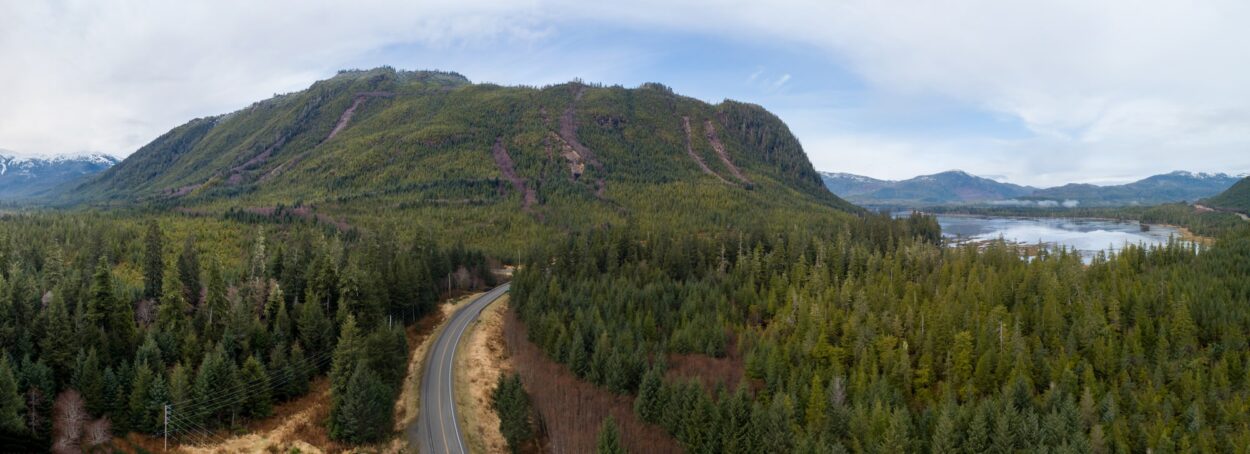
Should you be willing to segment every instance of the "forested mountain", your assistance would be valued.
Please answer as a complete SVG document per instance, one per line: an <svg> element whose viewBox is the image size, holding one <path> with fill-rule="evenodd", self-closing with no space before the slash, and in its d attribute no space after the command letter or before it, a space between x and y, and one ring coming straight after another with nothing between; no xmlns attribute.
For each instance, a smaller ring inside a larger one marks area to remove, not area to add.
<svg viewBox="0 0 1250 454"><path fill-rule="evenodd" d="M571 83L540 88L474 84L456 73L379 70L347 71L300 92L278 96L230 114L192 120L144 146L120 164L79 187L68 200L102 205L135 202L194 210L271 212L276 207L298 205L366 221L381 212L409 211L421 222L471 224L466 241L506 234L518 237L602 224L674 222L716 228L816 212L823 216L858 209L826 191L798 142L779 119L758 106L730 101L714 105L678 95L658 83L631 89Z"/></svg>
<svg viewBox="0 0 1250 454"><path fill-rule="evenodd" d="M1220 173L1196 173L1180 171L1148 177L1128 184L1103 186L1088 184L1069 184L1057 187L1040 189L1000 182L970 175L960 171L950 171L901 181L880 180L854 174L821 172L823 182L830 191L852 202L865 205L889 205L915 207L996 202L1017 202L1030 205L1099 207L1153 205L1175 202L1190 202L1219 193L1233 185L1241 177Z"/></svg>
<svg viewBox="0 0 1250 454"><path fill-rule="evenodd" d="M25 158L15 157L13 153L0 150L0 201L8 201L28 199L39 197L54 197L59 192L87 177L108 169L118 162L117 158L101 154L91 154L42 158L35 157Z"/></svg>
<svg viewBox="0 0 1250 454"><path fill-rule="evenodd" d="M1176 171L1166 174L1156 175L1130 183L1121 185L1100 186L1087 184L1070 184L1053 188L1040 189L1026 197L1031 200L1076 201L1081 206L1105 206L1150 205L1173 202L1191 202L1220 193L1238 181L1241 177L1220 173L1194 173L1183 171Z"/></svg>
<svg viewBox="0 0 1250 454"><path fill-rule="evenodd" d="M1215 208L1226 210L1230 210L1246 214L1250 214L1250 177L1242 179L1225 191L1213 197L1202 201L1202 203Z"/></svg>
<svg viewBox="0 0 1250 454"><path fill-rule="evenodd" d="M925 175L906 180L895 181L881 180L846 173L822 173L823 182L833 193L854 203L865 205L921 206L972 203L1008 199L1030 194L1034 188L999 182L991 179L975 176L959 170L954 170L930 175Z"/></svg>

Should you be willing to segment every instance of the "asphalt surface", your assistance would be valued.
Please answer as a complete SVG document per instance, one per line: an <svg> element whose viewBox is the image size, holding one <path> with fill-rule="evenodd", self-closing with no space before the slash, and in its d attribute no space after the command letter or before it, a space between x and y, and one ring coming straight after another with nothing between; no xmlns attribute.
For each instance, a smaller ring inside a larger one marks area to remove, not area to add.
<svg viewBox="0 0 1250 454"><path fill-rule="evenodd" d="M417 424L409 427L409 440L415 440L420 452L427 454L459 454L468 453L455 412L453 371L457 346L464 333L486 307L509 290L511 284L503 284L480 296L454 313L427 354L420 392L420 411Z"/></svg>

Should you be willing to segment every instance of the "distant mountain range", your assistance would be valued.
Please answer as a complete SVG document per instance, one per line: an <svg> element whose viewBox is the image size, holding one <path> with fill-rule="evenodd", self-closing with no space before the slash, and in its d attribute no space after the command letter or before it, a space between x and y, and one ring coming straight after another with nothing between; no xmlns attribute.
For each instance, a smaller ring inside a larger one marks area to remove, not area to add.
<svg viewBox="0 0 1250 454"><path fill-rule="evenodd" d="M14 153L0 149L0 201L10 201L30 199L46 195L60 188L78 183L85 178L103 171L118 163L119 159L103 154L72 155L43 158L16 157Z"/></svg>
<svg viewBox="0 0 1250 454"><path fill-rule="evenodd" d="M1006 183L954 170L900 181L882 180L845 173L821 172L822 180L831 191L849 201L862 205L915 207L960 204L1005 204L1051 206L1109 206L1152 205L1171 202L1194 201L1218 194L1234 185L1242 177L1219 173L1196 173L1179 171L1153 176L1123 185L1100 186L1088 184L1073 184L1043 189Z"/></svg>

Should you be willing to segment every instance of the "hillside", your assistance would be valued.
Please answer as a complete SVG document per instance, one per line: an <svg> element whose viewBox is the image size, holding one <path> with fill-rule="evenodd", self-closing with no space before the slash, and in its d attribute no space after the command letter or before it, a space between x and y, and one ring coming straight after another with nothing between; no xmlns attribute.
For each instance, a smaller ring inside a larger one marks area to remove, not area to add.
<svg viewBox="0 0 1250 454"><path fill-rule="evenodd" d="M1174 202L1190 202L1222 192L1238 181L1239 177L1221 173L1194 173L1183 171L1176 171L1170 173L1152 176L1130 183L1121 185L1101 186L1086 184L1070 184L1058 187L1038 190L1026 198L1033 200L1076 201L1082 206L1106 206L1151 205Z"/></svg>
<svg viewBox="0 0 1250 454"><path fill-rule="evenodd" d="M144 146L120 164L79 187L66 201L113 205L138 202L198 211L273 213L273 207L298 205L358 222L394 222L393 211L412 212L401 222L441 229L456 224L466 236L484 238L504 230L519 237L590 225L633 223L643 226L678 223L719 227L805 214L825 217L838 211L859 210L825 190L801 147L783 122L759 106L730 101L714 105L678 95L658 83L631 89L570 83L540 88L474 84L456 73L399 71L383 68L366 71L346 71L300 92L277 96L230 114L192 120Z"/></svg>
<svg viewBox="0 0 1250 454"><path fill-rule="evenodd" d="M1203 200L1202 203L1211 207L1239 212L1245 214L1250 214L1250 176L1242 179L1223 192L1213 197Z"/></svg>
<svg viewBox="0 0 1250 454"><path fill-rule="evenodd" d="M91 154L76 156L62 156L47 158L30 158L16 157L11 153L0 149L0 201L15 201L55 195L57 191L80 180L105 170L117 163L118 159L102 154Z"/></svg>
<svg viewBox="0 0 1250 454"><path fill-rule="evenodd" d="M990 179L976 176L957 170L930 175L919 176L911 179L898 181L880 180L848 174L824 173L824 184L834 193L854 203L865 205L920 206L972 203L1008 199L1029 194L1033 188L998 182Z"/></svg>

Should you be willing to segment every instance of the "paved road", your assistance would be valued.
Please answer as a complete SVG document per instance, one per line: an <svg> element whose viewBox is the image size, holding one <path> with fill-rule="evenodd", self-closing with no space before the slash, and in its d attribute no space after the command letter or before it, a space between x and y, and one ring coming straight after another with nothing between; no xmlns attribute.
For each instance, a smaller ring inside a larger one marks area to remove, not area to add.
<svg viewBox="0 0 1250 454"><path fill-rule="evenodd" d="M464 442L455 412L453 385L453 372L456 349L463 334L484 308L508 291L511 284L504 284L479 297L454 313L428 353L421 385L420 410L417 424L408 428L409 441L415 440L420 452L427 454L460 454L468 452Z"/></svg>

